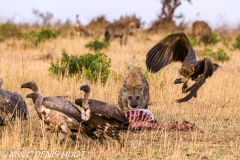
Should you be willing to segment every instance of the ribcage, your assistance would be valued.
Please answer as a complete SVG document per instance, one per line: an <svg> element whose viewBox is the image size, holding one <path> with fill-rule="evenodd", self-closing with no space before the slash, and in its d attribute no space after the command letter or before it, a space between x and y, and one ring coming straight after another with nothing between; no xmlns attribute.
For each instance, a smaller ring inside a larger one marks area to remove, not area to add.
<svg viewBox="0 0 240 160"><path fill-rule="evenodd" d="M151 129L163 129L169 131L178 131L183 132L192 131L203 132L195 126L195 124L188 121L177 121L173 123L164 124L160 124L155 120L153 115L149 110L145 109L132 109L124 111L125 116L128 118L130 125L130 129L132 130Z"/></svg>

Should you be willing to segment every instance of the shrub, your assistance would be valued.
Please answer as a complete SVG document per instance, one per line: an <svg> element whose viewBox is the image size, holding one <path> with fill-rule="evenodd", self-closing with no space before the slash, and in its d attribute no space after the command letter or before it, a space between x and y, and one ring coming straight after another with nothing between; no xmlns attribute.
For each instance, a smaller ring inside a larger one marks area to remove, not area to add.
<svg viewBox="0 0 240 160"><path fill-rule="evenodd" d="M44 42L49 39L53 38L57 38L59 36L59 32L58 31L50 30L52 29L48 29L42 28L44 29L40 29L42 30L38 32L32 31L31 31L26 34L25 35L25 40L29 41L30 42L36 46L41 43Z"/></svg>
<svg viewBox="0 0 240 160"><path fill-rule="evenodd" d="M235 49L240 49L240 33L236 38L236 42L237 43L233 44L233 46Z"/></svg>
<svg viewBox="0 0 240 160"><path fill-rule="evenodd" d="M12 38L12 37L16 38L20 38L22 35L22 33L20 29L15 25L11 23L8 22L0 25L0 29L1 41L2 41L7 38Z"/></svg>
<svg viewBox="0 0 240 160"><path fill-rule="evenodd" d="M110 71L109 66L110 68L111 61L105 54L100 52L101 51L97 51L94 53L88 53L84 55L78 56L71 55L71 56L68 55L65 50L62 50L62 56L61 60L56 62L56 63L51 62L49 70L51 73L56 74L67 75L65 74L72 75L82 75L86 76L87 79L92 81L95 82L100 78L102 83L105 83L109 75Z"/></svg>
<svg viewBox="0 0 240 160"><path fill-rule="evenodd" d="M188 36L188 39L191 45L194 46L198 43L196 41L193 37L189 36Z"/></svg>
<svg viewBox="0 0 240 160"><path fill-rule="evenodd" d="M217 33L212 32L211 35L211 42L214 44L218 43L220 41L219 37Z"/></svg>
<svg viewBox="0 0 240 160"><path fill-rule="evenodd" d="M44 42L48 39L55 38L57 38L59 34L59 32L58 31L54 31L50 29L45 29L43 28L39 33L38 31L37 38L37 43Z"/></svg>
<svg viewBox="0 0 240 160"><path fill-rule="evenodd" d="M85 47L90 48L90 49L95 51L100 50L104 48L107 48L109 46L109 42L105 40L101 41L99 41L99 37L95 37L94 39L85 45Z"/></svg>
<svg viewBox="0 0 240 160"><path fill-rule="evenodd" d="M214 59L215 60L224 62L222 61L228 61L230 58L227 54L222 48L218 48L218 51L215 52L208 48L205 48L203 52L204 57L205 56L208 56Z"/></svg>

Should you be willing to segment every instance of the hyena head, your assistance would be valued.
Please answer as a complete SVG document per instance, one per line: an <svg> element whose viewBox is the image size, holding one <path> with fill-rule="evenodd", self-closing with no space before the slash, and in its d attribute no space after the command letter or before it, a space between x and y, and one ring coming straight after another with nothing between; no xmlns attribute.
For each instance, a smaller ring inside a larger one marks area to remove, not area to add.
<svg viewBox="0 0 240 160"><path fill-rule="evenodd" d="M132 108L136 108L138 107L140 102L142 101L143 97L143 93L142 88L141 86L137 87L127 87L124 83L125 92L124 90L125 98L128 102L128 103Z"/></svg>
<svg viewBox="0 0 240 160"><path fill-rule="evenodd" d="M139 19L135 17L132 18L125 21L130 24L127 25L131 28L140 28L141 23L140 19Z"/></svg>

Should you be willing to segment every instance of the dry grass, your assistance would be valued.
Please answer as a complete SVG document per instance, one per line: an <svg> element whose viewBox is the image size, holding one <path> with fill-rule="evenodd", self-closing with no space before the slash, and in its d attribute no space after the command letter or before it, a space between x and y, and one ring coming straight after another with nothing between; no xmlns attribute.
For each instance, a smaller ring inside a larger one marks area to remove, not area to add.
<svg viewBox="0 0 240 160"><path fill-rule="evenodd" d="M159 130L134 133L130 132L122 133L122 137L126 139L124 149L121 150L119 144L110 138L108 138L104 145L79 135L81 141L74 142L70 140L64 144L60 144L55 134L46 132L44 124L39 119L30 100L26 99L30 113L28 121L20 122L19 120L8 126L0 127L0 151L10 153L10 151L16 151L25 153L24 158L27 158L26 153L30 151L85 151L85 155L78 157L84 159L169 159L173 160L178 159L240 159L240 115L239 99L240 93L238 81L240 80L240 56L238 51L225 50L232 55L230 61L225 63L220 63L221 67L214 74L201 88L198 93L198 97L192 99L186 103L177 104L174 100L184 96L181 92L181 85L174 85L173 82L177 75L180 63L171 64L156 74L149 74L147 78L150 85L151 104L148 109L152 111L159 123L166 123L187 120L196 124L196 126L205 131L205 133L200 133L190 132L186 133L172 132L167 132ZM127 46L120 47L118 40L113 41L109 49L103 51L112 59L112 70L123 75L121 80L117 81L113 75L110 76L105 86L99 83L93 84L84 79L77 81L75 77L57 78L51 76L48 71L50 60L44 57L49 54L52 56L53 60L60 58L62 49L66 49L68 54L76 54L80 55L89 52L84 46L91 39L78 37L52 40L40 45L36 48L23 48L24 41L11 40L0 44L0 70L1 76L4 80L3 88L9 90L18 92L25 97L30 90L20 88L21 84L31 80L36 82L40 86L41 92L45 95L60 95L67 96L72 100L83 95L79 89L80 85L90 83L92 87L92 98L102 100L116 105L119 90L122 82L128 72L125 66L137 66L142 67L146 72L145 60L146 54L151 47L163 37L158 35L149 37L142 35L138 35L135 37L129 37ZM203 50L203 46L196 47L196 51ZM9 159L8 155L5 158L0 154L1 159ZM33 152L29 155L33 157Z"/></svg>

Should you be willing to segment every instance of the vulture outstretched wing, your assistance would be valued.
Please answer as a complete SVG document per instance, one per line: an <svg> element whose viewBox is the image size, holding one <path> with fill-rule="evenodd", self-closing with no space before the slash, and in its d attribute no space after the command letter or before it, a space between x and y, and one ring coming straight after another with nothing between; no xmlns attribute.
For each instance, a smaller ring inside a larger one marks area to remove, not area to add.
<svg viewBox="0 0 240 160"><path fill-rule="evenodd" d="M199 64L198 62L196 68L203 68L203 74L196 79L195 78L195 83L190 87L185 90L185 92L190 92L187 96L181 99L175 100L180 103L180 102L184 102L189 100L190 99L195 95L196 95L196 94L200 87L204 84L206 79L211 76L212 76L212 75L214 71L214 66L212 62L209 58L204 58Z"/></svg>
<svg viewBox="0 0 240 160"><path fill-rule="evenodd" d="M114 119L122 123L128 123L128 120L124 113L117 107L113 105L109 104L108 103L93 99L89 99L89 107L91 111L91 112L96 113L103 116L108 119ZM83 98L79 98L75 100L75 104L76 104L82 107L82 102Z"/></svg>
<svg viewBox="0 0 240 160"><path fill-rule="evenodd" d="M187 56L194 61L195 59L196 61L195 53L191 48L192 48L190 43L187 37L184 33L175 33L177 34L172 34L162 40L158 43L148 52L146 60L147 69L152 72L154 73L158 71L165 66L175 61L179 61L183 62Z"/></svg>

